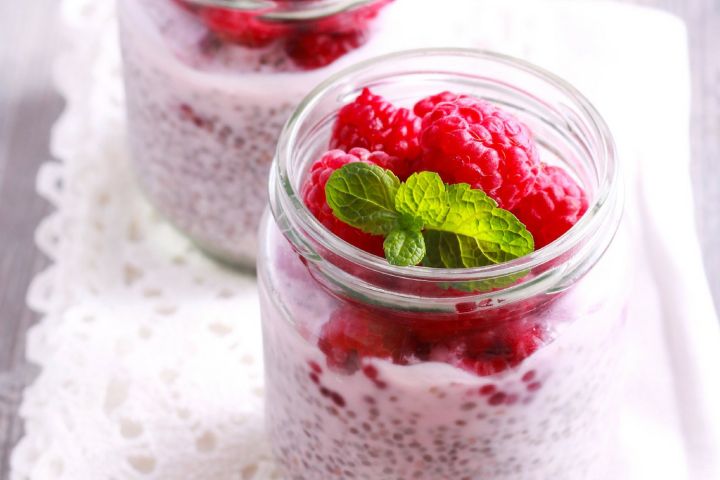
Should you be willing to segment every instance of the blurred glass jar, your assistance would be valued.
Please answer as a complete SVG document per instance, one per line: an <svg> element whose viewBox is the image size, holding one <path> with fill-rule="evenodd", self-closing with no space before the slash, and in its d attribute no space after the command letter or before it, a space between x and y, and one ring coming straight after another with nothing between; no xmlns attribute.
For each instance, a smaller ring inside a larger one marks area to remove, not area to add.
<svg viewBox="0 0 720 480"><path fill-rule="evenodd" d="M267 202L267 179L278 133L292 110L308 91L344 62L336 61L345 56L356 61L364 56L362 45L373 35L372 22L391 0L192 0L118 0L127 102L128 136L133 164L142 189L156 208L203 250L217 258L239 266L255 267L258 223Z"/></svg>
<svg viewBox="0 0 720 480"><path fill-rule="evenodd" d="M626 294L631 264L624 232L617 233L622 211L622 191L613 139L595 109L568 83L527 63L494 54L457 49L395 54L346 70L314 91L294 115L281 136L271 179L271 209L261 229L262 252L258 263L264 335L268 430L278 459L293 479L350 478L382 480L454 478L472 480L598 480L607 478L608 455L614 442L622 374ZM408 107L418 99L446 90L477 96L506 109L526 123L534 133L543 161L562 166L579 180L590 200L590 210L565 235L530 255L508 263L473 269L400 268L344 242L324 228L303 205L299 193L310 164L325 151L334 116L366 86L397 105Z"/></svg>

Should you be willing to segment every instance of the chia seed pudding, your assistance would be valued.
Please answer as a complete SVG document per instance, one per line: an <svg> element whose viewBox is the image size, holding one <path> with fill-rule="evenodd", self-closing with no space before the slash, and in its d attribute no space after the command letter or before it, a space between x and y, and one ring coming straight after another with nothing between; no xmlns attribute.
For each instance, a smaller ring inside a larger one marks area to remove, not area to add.
<svg viewBox="0 0 720 480"><path fill-rule="evenodd" d="M363 358L357 371L350 374L328 366L325 353L319 348L322 327L344 303L322 291L275 227L270 227L270 244L280 247L263 260L278 270L261 276L267 387L267 423L276 454L292 479L345 478L392 480L457 478L471 480L548 480L606 479L607 453L613 443L622 373L624 306L624 283L615 279L625 260L620 246L611 250L582 281L555 301L548 310L529 314L552 330L554 339L513 368L483 377L444 362L426 361L401 366L385 359Z"/></svg>
<svg viewBox="0 0 720 480"><path fill-rule="evenodd" d="M382 44L374 35L371 21L390 0L376 0L338 15L320 18L316 23L304 23L295 30L282 23L263 24L259 28L285 29L279 32L253 31L251 39L232 37L236 29L254 21L255 17L241 18L235 25L227 19L231 13L188 8L188 4L173 0L120 0L118 4L127 102L129 143L134 167L142 189L159 211L207 252L224 261L246 267L254 267L257 247L257 228L267 201L267 180L278 134L296 104L311 88L343 65L363 58ZM309 7L318 2L301 2Z"/></svg>
<svg viewBox="0 0 720 480"><path fill-rule="evenodd" d="M439 50L397 53L344 71L312 92L281 134L270 185L270 209L260 230L262 247L258 264L265 353L267 426L275 454L290 479L459 480L596 480L605 479L614 447L622 381L628 258L627 241L620 223L622 201L613 141L601 118L581 94L553 75L520 61L486 52ZM434 228L472 236L472 226L489 222L478 202L472 218L458 227L448 220L458 207L443 191L470 192L462 201L488 197L504 220L490 225L506 232L500 243L518 240L507 230L519 220L533 236L537 250L494 262L464 254L461 261L432 241ZM397 222L391 228L421 229L423 261L396 255L391 231L375 221ZM409 212L407 198L446 213ZM354 211L379 212L383 214L353 216Z"/></svg>

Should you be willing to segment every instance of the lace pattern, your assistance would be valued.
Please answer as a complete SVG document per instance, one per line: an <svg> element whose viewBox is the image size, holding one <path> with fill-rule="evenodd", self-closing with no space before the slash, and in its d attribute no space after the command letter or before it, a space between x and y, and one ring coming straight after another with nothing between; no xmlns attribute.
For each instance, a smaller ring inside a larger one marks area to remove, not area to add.
<svg viewBox="0 0 720 480"><path fill-rule="evenodd" d="M216 265L159 218L139 194L126 161L122 88L112 1L70 0L63 3L63 17L71 32L72 49L58 60L56 81L69 104L53 133L52 150L63 162L44 164L38 176L37 190L57 208L37 229L37 243L54 265L36 278L29 294L29 305L45 317L29 334L28 360L45 368L27 392L20 412L26 421L26 435L13 454L13 478L124 478L204 478L252 480L277 478L263 434L261 337L254 279Z"/></svg>

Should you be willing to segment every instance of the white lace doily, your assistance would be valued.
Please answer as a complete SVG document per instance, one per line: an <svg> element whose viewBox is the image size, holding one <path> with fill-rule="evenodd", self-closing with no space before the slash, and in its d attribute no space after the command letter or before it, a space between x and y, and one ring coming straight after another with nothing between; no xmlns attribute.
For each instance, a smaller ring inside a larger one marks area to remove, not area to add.
<svg viewBox="0 0 720 480"><path fill-rule="evenodd" d="M143 480L270 480L278 477L263 433L261 336L254 278L227 269L209 260L155 214L136 189L126 158L121 77L112 0L63 0L62 17L70 33L70 45L57 64L57 85L69 103L54 131L51 150L60 161L44 165L38 175L38 191L57 208L38 228L36 242L54 264L36 279L29 294L29 304L44 316L28 336L28 358L42 368L38 379L26 390L21 410L27 433L12 455L11 480ZM606 6L587 15L564 3L529 2L520 9L503 1L478 1L478 17L484 22L477 36L482 45L524 56L563 72L577 72L575 80L591 90L603 81L618 89L627 79L599 68L624 68L636 61L636 51L623 52L621 40L608 41L599 31L587 32L599 15L629 35L637 35L637 16L624 19L618 7ZM657 48L655 62L664 61L667 49ZM656 34L666 26L665 20L654 26ZM625 111L618 107L614 112L619 119ZM579 45L567 39L584 38ZM647 474L626 478L651 478ZM562 3L562 14L554 15Z"/></svg>
<svg viewBox="0 0 720 480"><path fill-rule="evenodd" d="M261 345L254 279L223 268L200 254L192 245L160 219L138 193L126 161L122 88L112 0L65 0L62 14L71 34L70 50L58 60L57 83L69 105L53 132L52 151L62 162L45 164L38 175L38 191L58 209L37 230L37 244L55 263L32 285L28 303L45 317L29 334L28 358L44 368L36 381L27 391L20 412L26 422L26 435L13 453L13 479L161 479L198 478L253 480L275 478L263 434Z"/></svg>

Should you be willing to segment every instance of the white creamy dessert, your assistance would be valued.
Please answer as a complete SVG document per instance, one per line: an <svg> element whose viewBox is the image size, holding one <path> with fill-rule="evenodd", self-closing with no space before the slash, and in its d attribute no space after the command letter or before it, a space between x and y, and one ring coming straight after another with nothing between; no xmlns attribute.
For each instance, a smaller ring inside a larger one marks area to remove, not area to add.
<svg viewBox="0 0 720 480"><path fill-rule="evenodd" d="M268 426L276 454L293 479L346 478L384 480L433 479L492 480L603 479L617 410L623 365L624 279L616 278L626 262L624 241L618 238L597 265L538 318L555 330L555 338L511 369L489 376L479 376L446 363L429 361L403 366L382 359L362 358L362 369L350 374L328 367L325 355L316 344L320 329L342 302L326 293L305 269L274 225L269 227L270 248L265 259L276 274L261 274L262 307L265 333Z"/></svg>
<svg viewBox="0 0 720 480"><path fill-rule="evenodd" d="M193 14L181 8L172 0L119 0L119 12L128 112L128 134L133 162L142 188L158 210L206 251L231 263L249 267L255 265L258 224L267 200L267 180L278 134L292 110L313 87L336 70L370 56L385 48L383 35L372 34L367 45L350 52L329 66L315 70L299 70L274 46L252 49L230 44L207 44L208 29Z"/></svg>

